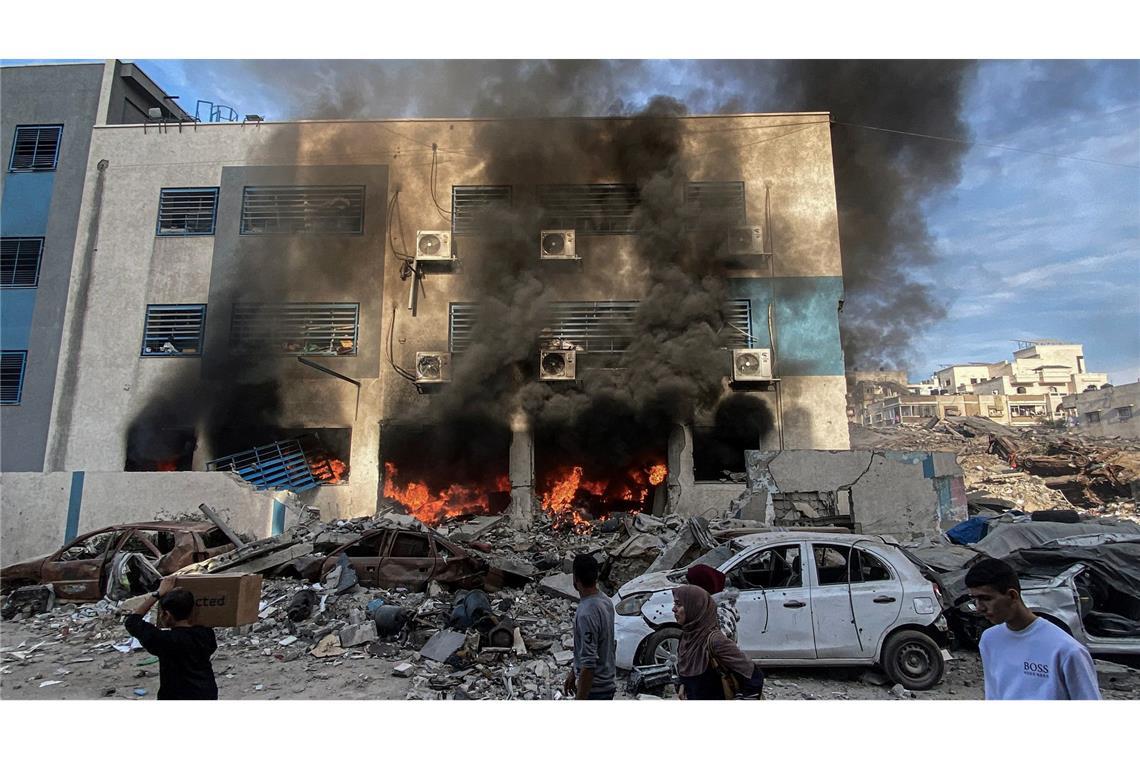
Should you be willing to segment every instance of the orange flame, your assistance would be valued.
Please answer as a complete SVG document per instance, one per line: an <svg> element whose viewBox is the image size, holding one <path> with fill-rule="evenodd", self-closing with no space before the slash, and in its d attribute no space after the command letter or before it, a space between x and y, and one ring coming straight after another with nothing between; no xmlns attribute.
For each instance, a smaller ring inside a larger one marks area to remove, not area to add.
<svg viewBox="0 0 1140 760"><path fill-rule="evenodd" d="M310 467L317 478L325 484L339 484L344 482L349 468L346 463L339 459L334 458L326 454L321 453L314 456L309 460Z"/></svg>
<svg viewBox="0 0 1140 760"><path fill-rule="evenodd" d="M659 485L664 481L667 474L667 466L659 463L658 465L654 465L649 468L649 481L651 485Z"/></svg>
<svg viewBox="0 0 1140 760"><path fill-rule="evenodd" d="M401 487L397 482L398 470L392 463L386 461L383 496L401 504L409 514L429 526L434 526L446 518L461 515L489 513L490 509L488 494L486 489L453 484L433 495L426 483L413 481ZM499 476L495 484L498 491L510 491L510 481L506 476Z"/></svg>

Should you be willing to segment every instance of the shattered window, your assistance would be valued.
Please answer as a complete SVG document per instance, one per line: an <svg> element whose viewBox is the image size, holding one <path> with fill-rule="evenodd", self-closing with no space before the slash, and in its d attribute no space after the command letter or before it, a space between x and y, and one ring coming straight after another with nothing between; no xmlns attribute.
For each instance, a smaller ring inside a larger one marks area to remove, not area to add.
<svg viewBox="0 0 1140 760"><path fill-rule="evenodd" d="M848 547L833 545L821 545L817 544L812 547L815 560L817 577L820 585L845 584L847 580L847 559Z"/></svg>
<svg viewBox="0 0 1140 760"><path fill-rule="evenodd" d="M153 531L133 531L119 549L120 552L138 553L157 558L155 541L157 537L157 533Z"/></svg>
<svg viewBox="0 0 1140 760"><path fill-rule="evenodd" d="M346 548L344 552L348 557L370 557L374 558L378 557L385 534L380 532L379 534L365 538Z"/></svg>
<svg viewBox="0 0 1140 760"><path fill-rule="evenodd" d="M396 537L389 555L391 557L430 557L429 542L427 536L419 534L407 533L399 533Z"/></svg>
<svg viewBox="0 0 1140 760"><path fill-rule="evenodd" d="M1133 418L1132 409L1129 405L1125 407L1120 407L1116 409L1119 420L1127 420Z"/></svg>
<svg viewBox="0 0 1140 760"><path fill-rule="evenodd" d="M59 557L60 561L68 561L92 559L101 557L112 542L117 533L113 531L107 531L87 537L81 541L77 541L63 551Z"/></svg>
<svg viewBox="0 0 1140 760"><path fill-rule="evenodd" d="M856 550L854 560L854 567L852 568L853 582L869 582L890 580L892 576L886 564L874 555L862 550Z"/></svg>
<svg viewBox="0 0 1140 760"><path fill-rule="evenodd" d="M729 574L733 586L743 589L762 588L786 588L802 586L802 572L799 545L787 545L764 550L754 555L733 569Z"/></svg>
<svg viewBox="0 0 1140 760"><path fill-rule="evenodd" d="M229 540L219 528L214 528L206 532L202 537L205 549L211 549L221 547L231 542Z"/></svg>

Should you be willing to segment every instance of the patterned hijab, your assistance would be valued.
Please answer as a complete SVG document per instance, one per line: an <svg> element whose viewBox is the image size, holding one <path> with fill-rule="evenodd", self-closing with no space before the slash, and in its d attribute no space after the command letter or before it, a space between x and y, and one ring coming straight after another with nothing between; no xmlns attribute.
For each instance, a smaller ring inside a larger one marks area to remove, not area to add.
<svg viewBox="0 0 1140 760"><path fill-rule="evenodd" d="M715 604L706 590L694 585L683 585L673 589L674 598L683 607L685 620L683 625L678 654L678 673L682 676L699 676L709 668L708 640L710 635L719 630Z"/></svg>

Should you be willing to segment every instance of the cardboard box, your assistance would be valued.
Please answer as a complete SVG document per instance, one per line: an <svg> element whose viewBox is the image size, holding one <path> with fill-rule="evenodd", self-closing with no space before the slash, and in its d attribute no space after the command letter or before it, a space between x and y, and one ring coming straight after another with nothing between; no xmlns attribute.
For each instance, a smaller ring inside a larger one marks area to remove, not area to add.
<svg viewBox="0 0 1140 760"><path fill-rule="evenodd" d="M235 573L220 573L216 574L187 574L177 576L177 586L189 591L195 596L195 612L192 618L193 624L211 627L234 627L258 622L262 585L262 576L257 574Z"/></svg>

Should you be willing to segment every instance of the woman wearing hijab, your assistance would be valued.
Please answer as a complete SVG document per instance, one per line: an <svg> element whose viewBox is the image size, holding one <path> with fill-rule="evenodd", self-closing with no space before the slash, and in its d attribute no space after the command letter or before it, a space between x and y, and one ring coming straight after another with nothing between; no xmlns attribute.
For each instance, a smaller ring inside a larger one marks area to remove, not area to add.
<svg viewBox="0 0 1140 760"><path fill-rule="evenodd" d="M678 674L681 685L680 698L695 700L717 700L726 698L720 672L732 673L741 693L758 695L762 689L763 675L759 668L729 639L720 630L717 620L716 607L707 591L695 585L683 585L673 590L674 600L674 615L682 629L677 661Z"/></svg>
<svg viewBox="0 0 1140 760"><path fill-rule="evenodd" d="M726 588L726 576L715 568L704 564L697 564L688 568L686 574L687 582L703 589L711 595L716 605L716 614L720 628L726 637L733 641L737 641L737 627L740 617L735 602L740 591L733 588Z"/></svg>

